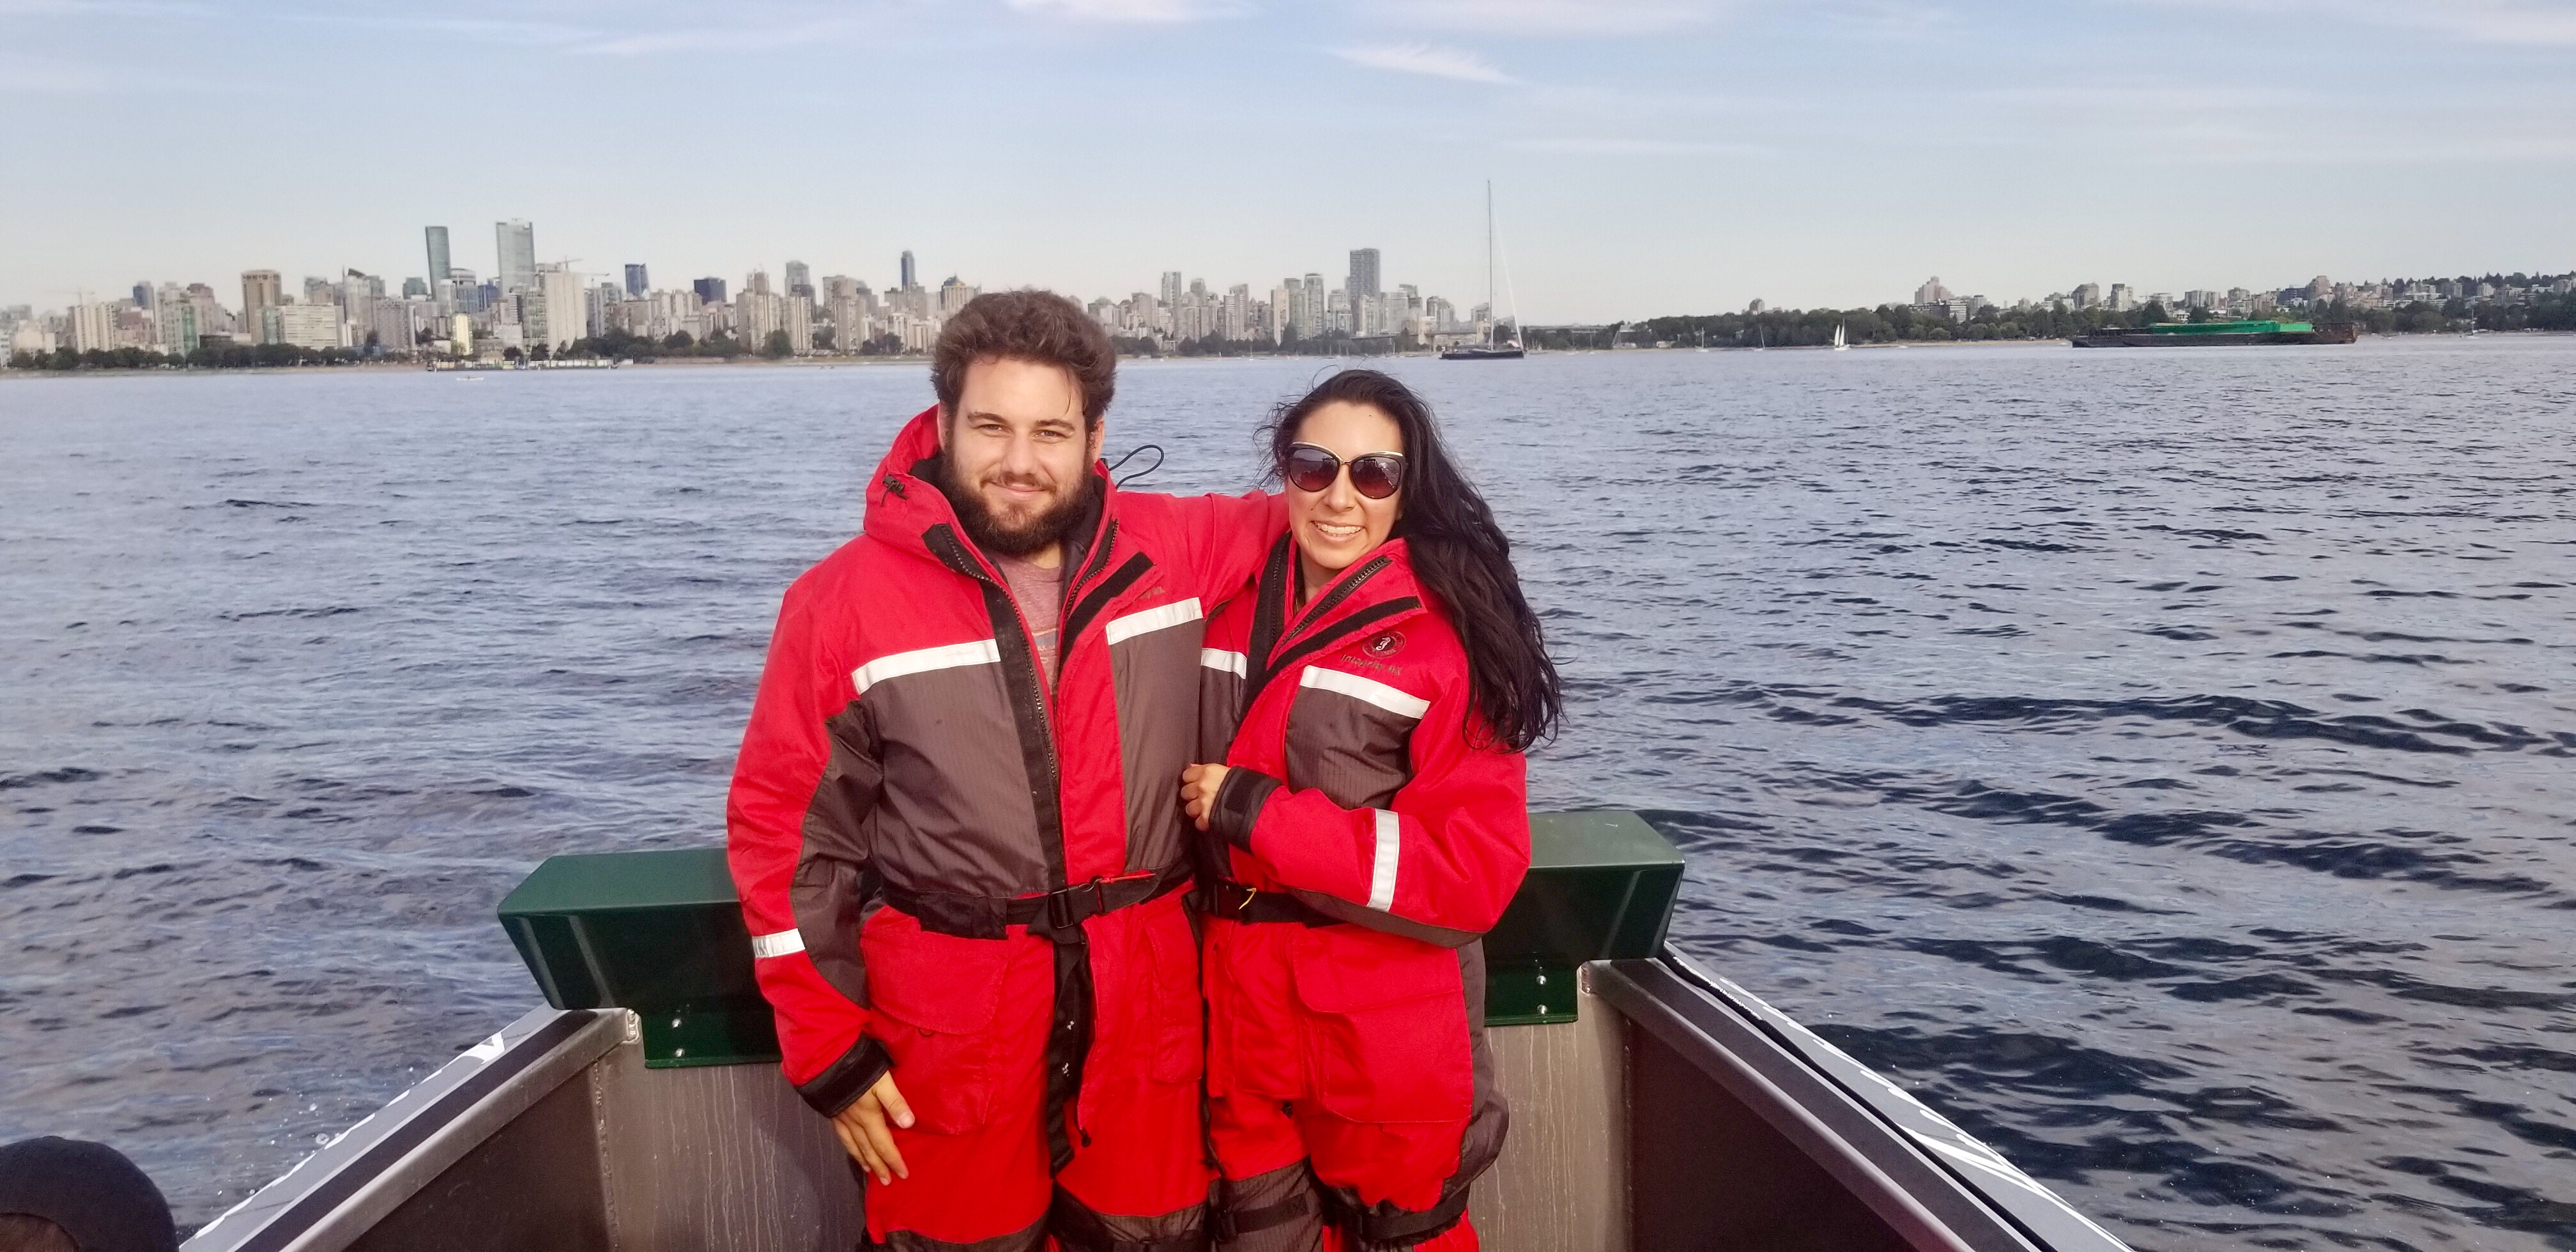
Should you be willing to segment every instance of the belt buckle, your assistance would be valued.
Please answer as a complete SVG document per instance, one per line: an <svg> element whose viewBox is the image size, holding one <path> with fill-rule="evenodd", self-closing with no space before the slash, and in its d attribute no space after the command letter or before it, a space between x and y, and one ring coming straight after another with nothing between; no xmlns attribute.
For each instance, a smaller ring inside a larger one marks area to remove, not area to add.
<svg viewBox="0 0 2576 1252"><path fill-rule="evenodd" d="M1075 905L1080 893L1087 889L1094 895L1094 916L1108 912L1105 895L1105 879L1096 878L1085 883L1076 884L1048 893L1046 909L1050 930L1061 933L1075 929L1083 919L1074 915Z"/></svg>
<svg viewBox="0 0 2576 1252"><path fill-rule="evenodd" d="M1245 886L1241 888L1243 895L1237 907L1238 918L1246 916L1251 905L1260 893L1258 889Z"/></svg>

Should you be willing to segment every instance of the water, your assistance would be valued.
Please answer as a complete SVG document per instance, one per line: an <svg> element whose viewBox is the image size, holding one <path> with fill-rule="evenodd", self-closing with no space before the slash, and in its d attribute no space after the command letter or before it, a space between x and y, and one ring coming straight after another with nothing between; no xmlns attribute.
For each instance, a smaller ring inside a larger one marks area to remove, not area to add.
<svg viewBox="0 0 2576 1252"><path fill-rule="evenodd" d="M1691 858L1680 942L1945 1110L2139 1246L2576 1248L2576 773L2575 340L2490 340L2133 354L2036 348L1603 355L1395 367L1434 398L1505 518L1573 681L1570 732L1533 762L1535 804L1648 807ZM0 1053L0 1140L53 1131L114 1141L162 1179L186 1221L202 1221L538 998L492 919L496 899L547 853L710 842L778 592L856 525L858 483L928 387L918 368L655 369L600 375L155 377L0 383L9 476L0 493ZM1113 448L1151 438L1172 453L1153 486L1234 490L1251 477L1254 415L1320 374L1308 362L1132 364L1111 426Z"/></svg>

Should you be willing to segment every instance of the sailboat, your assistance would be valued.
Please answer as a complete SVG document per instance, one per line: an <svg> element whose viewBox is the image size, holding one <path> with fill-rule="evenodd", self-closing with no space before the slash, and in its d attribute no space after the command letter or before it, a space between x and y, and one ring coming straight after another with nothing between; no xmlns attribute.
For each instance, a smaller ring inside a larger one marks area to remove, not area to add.
<svg viewBox="0 0 2576 1252"><path fill-rule="evenodd" d="M1847 351L1846 332L1844 324L1838 323L1832 339L1831 345L1832 351Z"/></svg>
<svg viewBox="0 0 2576 1252"><path fill-rule="evenodd" d="M1514 337L1507 343L1497 343L1494 338L1500 324L1491 317L1495 304L1495 255L1492 188L1489 180L1487 189L1488 299L1486 303L1489 325L1486 342L1478 345L1463 345L1443 351L1439 357L1444 360L1479 360L1522 359L1525 354L1518 333L1516 310L1513 317Z"/></svg>

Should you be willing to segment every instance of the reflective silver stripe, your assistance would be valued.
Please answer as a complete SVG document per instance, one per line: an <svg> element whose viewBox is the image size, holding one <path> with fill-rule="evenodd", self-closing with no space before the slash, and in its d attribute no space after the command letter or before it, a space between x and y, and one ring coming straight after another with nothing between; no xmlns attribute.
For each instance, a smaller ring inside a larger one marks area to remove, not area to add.
<svg viewBox="0 0 2576 1252"><path fill-rule="evenodd" d="M852 677L857 693L863 696L870 687L893 677L939 669L982 664L998 664L999 652L996 639L987 639L891 654L880 657L853 671Z"/></svg>
<svg viewBox="0 0 2576 1252"><path fill-rule="evenodd" d="M1195 597L1112 619L1104 627L1105 640L1113 645L1135 636L1198 620L1203 616L1201 602Z"/></svg>
<svg viewBox="0 0 2576 1252"><path fill-rule="evenodd" d="M1304 670L1300 680L1300 686L1332 691L1349 696L1405 717L1418 720L1427 712L1430 702L1383 683L1357 675L1313 665Z"/></svg>
<svg viewBox="0 0 2576 1252"><path fill-rule="evenodd" d="M1240 679L1248 675L1248 659L1245 653L1202 647L1200 654L1200 662L1203 667L1230 673Z"/></svg>
<svg viewBox="0 0 2576 1252"><path fill-rule="evenodd" d="M1375 812L1375 848L1367 907L1383 912L1390 910L1394 899L1400 854L1400 822L1396 813L1378 808Z"/></svg>
<svg viewBox="0 0 2576 1252"><path fill-rule="evenodd" d="M789 955L806 950L799 930L791 929L784 931L752 936L752 949L757 958L771 958Z"/></svg>

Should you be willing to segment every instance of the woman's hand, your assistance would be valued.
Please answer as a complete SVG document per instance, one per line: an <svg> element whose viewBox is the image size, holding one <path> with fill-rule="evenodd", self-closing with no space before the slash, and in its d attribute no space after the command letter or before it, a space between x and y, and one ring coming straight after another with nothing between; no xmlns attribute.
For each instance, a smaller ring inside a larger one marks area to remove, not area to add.
<svg viewBox="0 0 2576 1252"><path fill-rule="evenodd" d="M1181 796L1188 814L1200 831L1208 831L1210 816L1219 790L1228 771L1228 766L1216 764L1193 764L1184 768L1181 777Z"/></svg>

